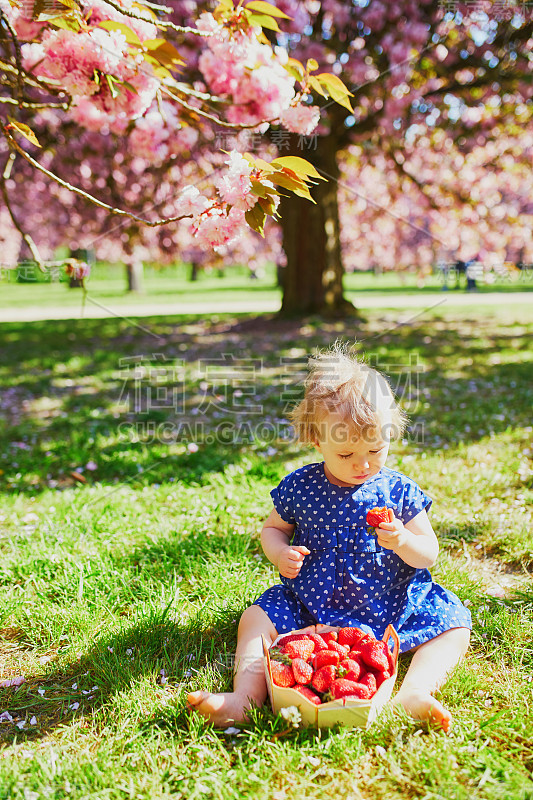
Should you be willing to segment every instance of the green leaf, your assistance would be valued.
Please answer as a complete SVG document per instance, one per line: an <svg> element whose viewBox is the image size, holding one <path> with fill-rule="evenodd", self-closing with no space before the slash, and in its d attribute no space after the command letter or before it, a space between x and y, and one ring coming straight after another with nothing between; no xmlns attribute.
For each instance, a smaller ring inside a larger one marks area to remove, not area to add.
<svg viewBox="0 0 533 800"><path fill-rule="evenodd" d="M303 181L293 178L282 172L276 173L272 176L269 176L269 180L273 183L281 186L291 191L298 196L300 196L310 200L311 202L315 203L309 192L307 185Z"/></svg>
<svg viewBox="0 0 533 800"><path fill-rule="evenodd" d="M273 195L279 196L281 194L271 186L265 186L261 181L251 178L252 190L251 188L252 193L259 197L263 198L267 198Z"/></svg>
<svg viewBox="0 0 533 800"><path fill-rule="evenodd" d="M234 13L235 9L233 2L233 0L220 0L219 4L216 7L213 12L214 17L218 20L221 18L227 18Z"/></svg>
<svg viewBox="0 0 533 800"><path fill-rule="evenodd" d="M259 204L265 213L266 215L273 216L278 216L276 210L276 206L274 201L272 197L260 197L258 201Z"/></svg>
<svg viewBox="0 0 533 800"><path fill-rule="evenodd" d="M326 180L317 171L313 165L303 158L296 156L286 156L282 157L279 157L274 161L270 163L275 167L287 168L291 170L299 176L310 176L322 180Z"/></svg>
<svg viewBox="0 0 533 800"><path fill-rule="evenodd" d="M279 185L283 187L292 191L305 187L305 183L297 178L293 178L286 174L282 172L278 172L268 178L273 184Z"/></svg>
<svg viewBox="0 0 533 800"><path fill-rule="evenodd" d="M120 95L120 89L116 87L119 82L113 76L106 74L105 77L107 83L109 87L112 98L115 99Z"/></svg>
<svg viewBox="0 0 533 800"><path fill-rule="evenodd" d="M157 59L151 55L147 54L143 54L144 61L145 61L153 65L153 72L155 76L161 79L167 79L173 77L170 71L161 65Z"/></svg>
<svg viewBox="0 0 533 800"><path fill-rule="evenodd" d="M251 188L252 193L259 197L263 198L267 197L267 190L260 181L252 179L251 182L252 190Z"/></svg>
<svg viewBox="0 0 533 800"><path fill-rule="evenodd" d="M124 34L127 42L140 47L141 45L141 41L136 33L127 25L123 23L112 20L104 20L99 23L98 27L111 31L115 30Z"/></svg>
<svg viewBox="0 0 533 800"><path fill-rule="evenodd" d="M321 73L316 77L320 83L332 98L333 100L352 112L354 112L348 97L354 94L350 92L339 77L330 73Z"/></svg>
<svg viewBox="0 0 533 800"><path fill-rule="evenodd" d="M303 79L305 70L301 62L294 58L290 57L285 65L285 69L295 78L300 81Z"/></svg>
<svg viewBox="0 0 533 800"><path fill-rule="evenodd" d="M176 48L170 43L163 39L154 39L152 40L147 40L142 43L143 50L148 52L152 56L163 66L168 67L185 65L185 63Z"/></svg>
<svg viewBox="0 0 533 800"><path fill-rule="evenodd" d="M270 173L275 171L275 167L272 167L271 164L258 157L254 157L251 153L245 152L242 156L247 159L252 166L261 170L265 172Z"/></svg>
<svg viewBox="0 0 533 800"><path fill-rule="evenodd" d="M55 17L48 20L48 24L56 28L58 28L72 31L77 32L80 30L80 25L77 19L71 16L67 16L63 17Z"/></svg>
<svg viewBox="0 0 533 800"><path fill-rule="evenodd" d="M312 88L318 93L324 97L328 96L322 87L320 83L316 77L311 76L308 81L311 88Z"/></svg>
<svg viewBox="0 0 533 800"><path fill-rule="evenodd" d="M247 223L251 228L259 233L264 239L264 227L266 216L265 211L260 207L258 203L252 208L245 212L245 218Z"/></svg>
<svg viewBox="0 0 533 800"><path fill-rule="evenodd" d="M13 129L19 133L23 136L29 141L36 146L41 147L41 146L35 134L31 128L27 125L16 120L8 115L8 120L9 124L5 127Z"/></svg>
<svg viewBox="0 0 533 800"><path fill-rule="evenodd" d="M74 0L58 0L58 2L70 9L76 12L80 12L80 4Z"/></svg>
<svg viewBox="0 0 533 800"><path fill-rule="evenodd" d="M275 6L263 0L252 0L244 7L258 13L280 18L293 19Z"/></svg>
<svg viewBox="0 0 533 800"><path fill-rule="evenodd" d="M250 25L268 29L272 30L276 32L280 32L280 29L276 21L272 17L265 15L255 14L251 14L247 17Z"/></svg>
<svg viewBox="0 0 533 800"><path fill-rule="evenodd" d="M306 71L313 71L317 69L319 65L317 61L313 58L309 58L306 63Z"/></svg>

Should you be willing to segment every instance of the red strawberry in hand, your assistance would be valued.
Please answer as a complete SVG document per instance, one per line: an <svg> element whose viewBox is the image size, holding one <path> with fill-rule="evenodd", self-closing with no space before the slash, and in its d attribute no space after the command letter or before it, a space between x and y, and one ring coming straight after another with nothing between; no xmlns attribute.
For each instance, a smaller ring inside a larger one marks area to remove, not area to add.
<svg viewBox="0 0 533 800"><path fill-rule="evenodd" d="M378 527L383 522L388 523L394 521L394 513L392 509L385 507L377 507L368 511L366 517L366 524L372 527Z"/></svg>

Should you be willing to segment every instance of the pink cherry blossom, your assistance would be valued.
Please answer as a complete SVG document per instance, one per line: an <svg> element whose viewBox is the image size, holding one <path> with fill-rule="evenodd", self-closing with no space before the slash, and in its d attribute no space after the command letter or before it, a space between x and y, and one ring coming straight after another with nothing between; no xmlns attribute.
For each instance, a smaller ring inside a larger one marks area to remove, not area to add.
<svg viewBox="0 0 533 800"><path fill-rule="evenodd" d="M280 116L280 120L283 126L288 130L292 132L307 136L313 132L318 124L320 117L320 108L315 106L296 105L298 106L292 106L282 112Z"/></svg>

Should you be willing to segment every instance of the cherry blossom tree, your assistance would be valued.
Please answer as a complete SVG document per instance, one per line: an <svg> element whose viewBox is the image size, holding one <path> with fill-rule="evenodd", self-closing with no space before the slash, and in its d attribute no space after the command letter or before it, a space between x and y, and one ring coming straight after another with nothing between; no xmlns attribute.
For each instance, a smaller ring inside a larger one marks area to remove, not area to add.
<svg viewBox="0 0 533 800"><path fill-rule="evenodd" d="M428 267L444 240L454 254L473 248L481 237L495 251L502 252L504 219L513 220L512 208L526 209L522 188L504 190L507 173L516 174L522 135L530 122L531 64L531 20L515 6L489 3L383 2L372 0L351 3L280 0L273 6L261 3L235 4L224 1L210 14L209 5L175 0L168 16L158 6L94 2L85 5L75 44L62 25L24 20L3 0L4 42L11 71L1 93L17 109L17 118L3 127L12 152L3 172L15 219L28 217L24 158L16 148L25 127L40 114L38 132L43 148L42 161L54 175L63 176L60 184L41 171L47 201L36 214L43 219L63 219L62 233L79 242L80 235L121 256L149 252L162 259L195 250L231 252L246 224L257 231L280 213L287 264L283 308L286 313L347 311L342 291L343 259L375 260L388 267L417 262ZM490 147L508 133L516 139L510 149L491 155ZM463 182L473 175L484 196L468 195ZM105 202L90 208L85 199L96 189ZM489 178L494 171L501 175L496 190ZM484 202L490 184L494 203ZM26 82L21 103L20 72ZM35 43L22 44L18 57L15 40ZM218 152L223 133L226 153ZM71 193L70 181L84 193ZM125 200L131 213L121 214ZM39 109L46 90L46 109ZM177 221L191 214L186 226ZM34 159L37 148L26 147Z"/></svg>
<svg viewBox="0 0 533 800"><path fill-rule="evenodd" d="M278 0L277 5L292 18L286 45L293 56L304 61L310 57L342 79L352 92L353 113L337 104L322 104L317 150L306 150L306 157L328 181L317 185L312 192L316 205L301 202L300 198L282 199L280 207L284 247L288 261L283 306L285 313L324 312L334 313L347 311L342 289L343 270L339 208L339 186L343 192L341 168L351 147L357 146L359 166L377 169L391 194L408 184L419 191L421 209L440 205L444 212L454 207L457 224L442 237L454 254L462 250L466 223L483 233L483 207L484 197L471 198L461 181L469 170L458 171L451 160L443 186L450 191L438 191L440 151L454 149L461 164L470 151L498 141L503 131L519 134L531 124L531 106L525 102L531 97L533 28L527 7L511 4L414 2L407 0L389 4L377 1L346 3L325 0L321 3ZM427 218L418 220L417 233L431 258L437 222L429 226ZM513 149L498 161L497 169L512 173L518 156ZM301 137L292 135L284 152L301 153ZM312 102L320 102L321 88L311 83ZM343 224L360 231L360 219L345 218ZM350 184L358 183L358 171L351 171ZM413 136L417 143L417 152L411 152ZM347 229L345 239L354 233ZM442 132L441 140L433 133Z"/></svg>
<svg viewBox="0 0 533 800"><path fill-rule="evenodd" d="M167 204L165 217L154 212L165 200L151 197L151 213L143 216L97 195L94 184L105 182L101 189L123 201L130 188L117 164L106 176L93 172L86 158L80 166L81 177L92 178L90 189L84 189L45 164L55 160L63 167L70 160L49 143L41 159L34 151L43 146L32 126L37 113L47 118L48 127L60 127L62 137L71 122L96 135L128 139L126 152L105 153L116 161L120 155L137 174L148 173L153 182L160 165L171 166L177 150L191 146L197 132L212 123L234 130L267 128L272 122L305 133L317 126L319 109L302 105L307 81L316 67L288 62L286 51L271 46L262 29L279 30L277 21L287 15L264 0L251 0L244 5L222 0L211 13L201 12L191 25L178 25L169 18L170 9L161 5L124 0L40 1L20 3L0 0L1 42L5 72L0 97L0 108L13 111L1 124L5 156L1 190L12 222L36 259L41 260L37 246L23 227L11 201L21 159L59 187L60 197L68 208L67 192L92 203L101 211L130 220L127 246L133 250L139 224L154 228L186 219L198 246L208 249L231 245L247 224L262 234L266 218L277 216L279 200L278 184L309 198L309 186L321 176L302 158L280 158L270 163L235 150L226 154L223 171L206 192L183 180ZM170 34L196 39L196 64L205 82L181 80L177 72L188 65L169 38ZM81 145L101 155L102 148L85 138ZM341 98L347 90L338 82ZM295 77L294 64L301 70Z"/></svg>
<svg viewBox="0 0 533 800"><path fill-rule="evenodd" d="M339 194L343 259L347 270L378 267L385 270L416 268L422 275L428 274L437 262L452 263L458 260L480 259L489 267L499 265L509 260L533 261L533 194L531 190L531 166L533 155L533 133L524 129L511 134L503 130L491 141L465 149L451 139L443 129L412 135L402 151L401 169L387 170L385 159L369 164L361 145L351 145L341 161L340 189ZM424 180L420 188L406 173Z"/></svg>

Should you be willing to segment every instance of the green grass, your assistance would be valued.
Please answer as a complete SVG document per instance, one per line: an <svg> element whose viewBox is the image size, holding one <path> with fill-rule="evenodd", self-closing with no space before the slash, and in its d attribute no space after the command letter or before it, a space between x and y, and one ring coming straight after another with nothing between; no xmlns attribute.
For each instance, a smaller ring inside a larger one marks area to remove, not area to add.
<svg viewBox="0 0 533 800"><path fill-rule="evenodd" d="M231 298L249 302L252 308L254 300L272 301L281 299L281 294L276 285L275 271L272 265L268 265L264 274L255 280L251 280L248 268L240 266L229 267L222 278L215 272L200 272L197 282L189 281L190 268L186 265L180 265L156 268L149 266L145 267L144 291L141 295L127 292L124 266L96 264L86 284L90 297L98 303L122 304L136 302L162 303L187 301L202 303L206 298L216 301ZM82 289L70 289L65 282L44 282L16 283L14 274L5 272L0 277L0 308L80 306L82 301ZM430 276L420 285L416 274L388 272L378 276L367 273L349 273L344 278L346 294L349 299L356 302L358 295L420 294L437 295L442 294L442 280L437 276ZM480 293L531 291L533 286L530 273L525 273L514 280L500 281L493 284L479 286ZM460 292L450 291L445 294L449 303L456 295L464 293L464 279L462 279Z"/></svg>
<svg viewBox="0 0 533 800"><path fill-rule="evenodd" d="M199 317L146 318L137 326L118 319L0 325L0 491L0 671L3 679L25 675L22 686L0 689L0 713L8 710L14 721L0 721L0 798L245 798L420 798L514 800L533 799L533 725L531 720L533 653L533 530L531 524L531 328L525 308L517 307L457 311L437 309L398 327L395 313L372 312L363 320L282 322L268 317L219 315L208 323ZM253 722L232 735L218 731L184 711L184 694L194 688L228 690L239 615L277 576L261 551L258 533L271 504L268 492L284 474L316 457L289 441L286 410L299 395L306 353L339 337L360 339L370 362L389 374L412 418L409 436L395 447L388 463L413 476L434 499L431 519L441 541L441 555L433 576L470 604L474 621L471 650L441 694L456 718L449 738L401 716L384 715L368 730L295 730L266 706L255 710ZM502 597L489 594L480 568L497 569L512 577L517 587Z"/></svg>

